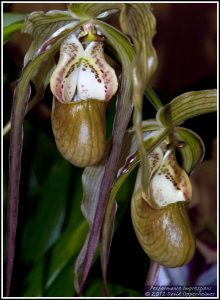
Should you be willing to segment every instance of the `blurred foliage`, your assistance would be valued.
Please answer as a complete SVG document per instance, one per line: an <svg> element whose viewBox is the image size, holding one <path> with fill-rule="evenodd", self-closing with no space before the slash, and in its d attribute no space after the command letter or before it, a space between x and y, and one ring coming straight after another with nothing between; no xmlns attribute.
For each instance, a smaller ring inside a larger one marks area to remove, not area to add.
<svg viewBox="0 0 220 300"><path fill-rule="evenodd" d="M8 42L14 33L22 28L26 14L20 14L8 13L4 13L3 16L3 42L4 44Z"/></svg>

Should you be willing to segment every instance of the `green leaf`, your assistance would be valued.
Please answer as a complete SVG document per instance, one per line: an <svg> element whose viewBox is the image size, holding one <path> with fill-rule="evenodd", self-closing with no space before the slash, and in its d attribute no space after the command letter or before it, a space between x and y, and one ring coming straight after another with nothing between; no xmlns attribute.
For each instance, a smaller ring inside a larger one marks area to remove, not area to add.
<svg viewBox="0 0 220 300"><path fill-rule="evenodd" d="M42 258L38 260L32 268L30 273L28 275L24 280L24 283L25 287L23 294L22 292L22 297L42 297L43 293L43 288L44 268L44 258Z"/></svg>
<svg viewBox="0 0 220 300"><path fill-rule="evenodd" d="M7 27L13 24L14 23L20 22L24 22L25 18L27 14L19 13L3 13L3 28L6 27Z"/></svg>
<svg viewBox="0 0 220 300"><path fill-rule="evenodd" d="M77 296L73 285L73 265L75 257L72 257L65 266L60 272L52 283L49 287L49 288L44 291L43 296L46 297L75 297Z"/></svg>
<svg viewBox="0 0 220 300"><path fill-rule="evenodd" d="M162 104L160 100L153 89L149 86L148 86L146 87L145 88L145 95L148 99L152 105L153 105L156 110L160 109L162 106Z"/></svg>
<svg viewBox="0 0 220 300"><path fill-rule="evenodd" d="M44 255L47 249L56 241L59 236L64 219L66 209L68 194L68 189L71 166L64 160L60 160L51 169L40 191L40 195L38 197L39 206L36 206L36 210L34 215L29 222L24 233L22 242L23 248L21 252L23 257L23 260L30 263L37 260Z"/></svg>
<svg viewBox="0 0 220 300"><path fill-rule="evenodd" d="M4 27L3 32L3 44L6 44L11 38L14 33L20 30L21 30L22 26L23 26L23 22L16 22L16 23L9 25L11 26Z"/></svg>
<svg viewBox="0 0 220 300"><path fill-rule="evenodd" d="M4 13L3 16L3 44L7 43L11 38L13 34L17 31L21 30L23 26L24 20L26 16L26 14L5 13Z"/></svg>
<svg viewBox="0 0 220 300"><path fill-rule="evenodd" d="M57 241L52 250L51 257L51 263L49 267L46 286L47 290L53 282L69 260L74 256L75 258L83 244L83 239L85 238L87 230L88 230L88 226L87 221L83 220L78 224L77 228L76 226L68 228Z"/></svg>
<svg viewBox="0 0 220 300"><path fill-rule="evenodd" d="M211 90L195 91L185 93L175 98L169 103L163 107L159 110L156 117L158 121L165 126L177 126L181 124L188 119L202 114L213 112L217 110L217 92L216 88Z"/></svg>
<svg viewBox="0 0 220 300"><path fill-rule="evenodd" d="M110 297L141 297L141 294L138 292L134 290L127 288L127 287L111 283L109 283L109 293ZM103 292L103 283L101 279L94 279L96 280L92 280L87 289L85 289L85 297L96 297L100 296Z"/></svg>
<svg viewBox="0 0 220 300"><path fill-rule="evenodd" d="M155 119L150 119L146 120L143 120L142 123L142 128L143 132L147 132L157 130L159 130L163 128ZM135 133L135 130L133 126L132 128L128 129L128 132L131 133Z"/></svg>
<svg viewBox="0 0 220 300"><path fill-rule="evenodd" d="M55 243L51 244L50 246L41 258L35 262L25 280L25 296L57 296L63 293L61 296L69 296L73 290L73 284L72 265L79 251L88 228L88 226L81 213L79 208L82 195L81 180L81 171L74 168L62 159L62 163L59 159L55 166L66 166L69 171L67 175L71 174L68 180L68 188L64 193L64 198L60 199L65 201L68 198L68 204L66 207L64 224L62 226L62 231ZM48 189L48 193L45 196L46 199L39 199L41 200L45 200L52 203L51 193L53 194L52 189ZM43 261L42 274L37 273L37 265ZM52 208L46 211L48 220L50 216L54 214L53 210L57 208ZM49 177L53 174L52 170L56 172L57 167L53 167L49 173ZM62 177L66 177L65 173L67 170L63 170L62 174L59 178L63 181ZM60 285L64 284L65 280L66 282L65 287L59 290ZM68 192L68 195L74 195L70 199L66 195ZM74 185L69 185L69 183L74 181ZM35 164L38 164L37 157L36 160ZM45 221L50 224L52 221ZM56 185L61 187L61 191L63 189L60 185ZM25 226L29 227L29 223ZM68 272L68 279L66 272Z"/></svg>
<svg viewBox="0 0 220 300"><path fill-rule="evenodd" d="M183 167L188 174L192 173L192 172L199 163L203 160L205 152L205 147L202 140L201 139L197 134L190 130L185 128L180 127L176 127L174 132L174 136L177 142L177 150L181 153L182 159L182 163ZM182 146L178 147L178 141L181 146L182 141L183 142Z"/></svg>
<svg viewBox="0 0 220 300"><path fill-rule="evenodd" d="M55 281L59 282L58 276L60 277L69 263L71 263L73 259L75 260L77 254L82 246L85 235L87 230L87 226L86 221L82 220L77 226L70 227L64 232L53 246L49 253L50 253L49 259L47 252L41 259L37 260L25 280L25 285L26 287L23 293L23 296L28 297L41 297L45 294L53 292Z"/></svg>

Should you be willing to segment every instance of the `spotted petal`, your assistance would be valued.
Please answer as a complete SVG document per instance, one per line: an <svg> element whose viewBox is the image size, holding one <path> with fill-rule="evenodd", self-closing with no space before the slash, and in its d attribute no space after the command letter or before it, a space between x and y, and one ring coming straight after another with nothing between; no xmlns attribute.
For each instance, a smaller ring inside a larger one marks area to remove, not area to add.
<svg viewBox="0 0 220 300"><path fill-rule="evenodd" d="M116 75L114 70L106 61L104 56L103 47L103 43L97 42L91 42L85 50L83 60L82 58L80 68L77 86L78 88L78 95L81 100L91 99L104 100L109 101L116 92L118 87L118 83Z"/></svg>
<svg viewBox="0 0 220 300"><path fill-rule="evenodd" d="M150 184L150 199L146 199L151 206L155 208L159 208L164 207L170 204L178 202L190 201L192 196L192 190L190 181L186 173L178 164L176 160L174 150L170 149L165 152L162 162L161 162L160 166L152 176Z"/></svg>
<svg viewBox="0 0 220 300"><path fill-rule="evenodd" d="M56 68L51 78L50 83L51 91L60 102L71 102L76 92L77 81L79 69L79 63L84 54L84 50L82 45L76 37L74 33L73 33L65 40L61 46L60 51L60 55L58 63Z"/></svg>

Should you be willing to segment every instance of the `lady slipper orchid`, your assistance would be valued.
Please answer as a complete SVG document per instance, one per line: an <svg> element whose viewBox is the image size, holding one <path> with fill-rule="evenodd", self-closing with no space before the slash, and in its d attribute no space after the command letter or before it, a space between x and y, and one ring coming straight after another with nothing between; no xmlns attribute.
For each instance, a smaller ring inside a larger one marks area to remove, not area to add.
<svg viewBox="0 0 220 300"><path fill-rule="evenodd" d="M92 41L86 45L85 49L73 32L62 44L60 50L60 57L56 68L51 78L50 83L51 90L54 95L52 113L52 126L57 147L64 157L73 164L80 167L97 164L103 156L105 149L106 138L105 137L105 120L106 102L109 101L116 92L118 87L118 81L114 70L105 60L103 49L103 42L96 41Z"/></svg>

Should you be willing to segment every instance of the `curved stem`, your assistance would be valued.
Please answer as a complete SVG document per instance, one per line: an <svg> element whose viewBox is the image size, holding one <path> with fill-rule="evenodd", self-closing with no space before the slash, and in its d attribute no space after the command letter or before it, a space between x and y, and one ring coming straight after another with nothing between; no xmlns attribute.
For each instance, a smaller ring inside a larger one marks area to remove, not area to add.
<svg viewBox="0 0 220 300"><path fill-rule="evenodd" d="M156 282L159 271L160 265L156 262L152 260L151 260L149 269L146 280L145 285L147 286L151 286L155 284Z"/></svg>
<svg viewBox="0 0 220 300"><path fill-rule="evenodd" d="M13 103L12 111L11 115L12 125L10 140L9 161L9 188L8 193L7 216L7 229L6 250L5 283L5 296L9 298L11 287L12 275L14 260L15 249L16 239L16 235L18 216L19 192L19 187L21 164L21 159L23 139L23 121L29 98L31 89L28 81L24 83L20 80L16 88ZM20 91L22 87L22 94Z"/></svg>
<svg viewBox="0 0 220 300"><path fill-rule="evenodd" d="M150 102L154 107L157 110L159 110L163 105L153 89L149 86L148 85L145 89L145 95Z"/></svg>

